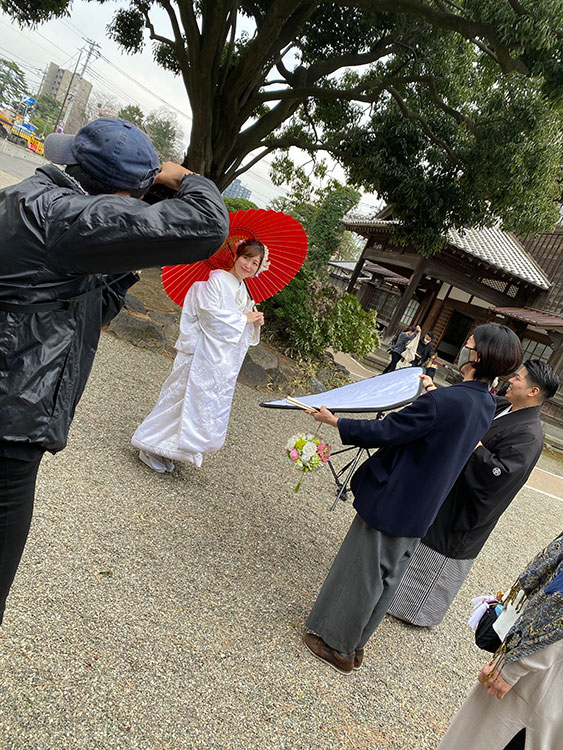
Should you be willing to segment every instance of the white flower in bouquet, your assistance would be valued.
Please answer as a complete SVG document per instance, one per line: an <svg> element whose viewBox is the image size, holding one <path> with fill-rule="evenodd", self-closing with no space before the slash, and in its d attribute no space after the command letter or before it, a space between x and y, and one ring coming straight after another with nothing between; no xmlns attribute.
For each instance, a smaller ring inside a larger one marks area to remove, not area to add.
<svg viewBox="0 0 563 750"><path fill-rule="evenodd" d="M317 445L312 441L307 441L303 447L302 452L302 459L307 463L317 452Z"/></svg>
<svg viewBox="0 0 563 750"><path fill-rule="evenodd" d="M286 450L289 451L294 447L299 437L298 435L292 435L294 436L290 437L286 444Z"/></svg>

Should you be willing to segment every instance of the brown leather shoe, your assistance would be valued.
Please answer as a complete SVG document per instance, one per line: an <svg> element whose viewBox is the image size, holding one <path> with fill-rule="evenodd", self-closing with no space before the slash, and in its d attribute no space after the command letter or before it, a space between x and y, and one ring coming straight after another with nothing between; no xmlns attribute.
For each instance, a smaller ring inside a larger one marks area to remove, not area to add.
<svg viewBox="0 0 563 750"><path fill-rule="evenodd" d="M354 660L354 664L353 669L355 670L359 670L362 664L364 657L364 648L357 648L355 651Z"/></svg>
<svg viewBox="0 0 563 750"><path fill-rule="evenodd" d="M353 671L354 665L354 657L342 657L338 651L328 646L319 636L312 633L306 633L303 637L304 642L309 651L319 659L326 663L341 674L348 675Z"/></svg>

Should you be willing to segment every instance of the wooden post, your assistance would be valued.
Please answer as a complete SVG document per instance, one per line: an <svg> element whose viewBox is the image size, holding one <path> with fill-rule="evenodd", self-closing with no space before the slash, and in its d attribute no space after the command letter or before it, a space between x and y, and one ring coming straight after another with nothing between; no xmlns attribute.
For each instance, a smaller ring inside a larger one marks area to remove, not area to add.
<svg viewBox="0 0 563 750"><path fill-rule="evenodd" d="M354 294L355 285L362 271L365 260L366 251L370 240L367 240L366 244L352 274L350 281L348 285L347 292L351 294Z"/></svg>
<svg viewBox="0 0 563 750"><path fill-rule="evenodd" d="M383 337L384 341L390 340L399 324L408 304L411 300L414 294L425 269L426 259L422 257L420 258L401 297L391 317L389 324L386 329Z"/></svg>
<svg viewBox="0 0 563 750"><path fill-rule="evenodd" d="M563 362L563 338L561 330L548 330L547 333L550 340L553 346L553 352L548 363L557 374L560 376Z"/></svg>

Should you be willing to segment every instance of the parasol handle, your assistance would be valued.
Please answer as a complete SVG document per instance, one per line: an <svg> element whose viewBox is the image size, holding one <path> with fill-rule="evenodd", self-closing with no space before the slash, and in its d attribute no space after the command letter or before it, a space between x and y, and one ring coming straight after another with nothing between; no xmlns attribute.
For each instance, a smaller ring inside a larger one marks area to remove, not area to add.
<svg viewBox="0 0 563 750"><path fill-rule="evenodd" d="M287 396L286 399L287 402L300 408L307 411L318 412L316 408L303 403L294 398L290 396Z"/></svg>

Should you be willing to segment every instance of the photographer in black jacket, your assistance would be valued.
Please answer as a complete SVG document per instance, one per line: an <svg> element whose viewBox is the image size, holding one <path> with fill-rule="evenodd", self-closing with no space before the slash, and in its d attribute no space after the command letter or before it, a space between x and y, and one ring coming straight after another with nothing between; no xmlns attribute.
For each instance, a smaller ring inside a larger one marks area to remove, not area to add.
<svg viewBox="0 0 563 750"><path fill-rule="evenodd" d="M127 288L139 278L130 269L192 262L211 256L226 238L229 218L219 192L212 182L170 162L161 165L149 137L129 122L103 117L83 127L76 135L53 134L45 140L45 156L54 163L67 165L65 173L52 164L38 169L34 176L0 191L0 236L3 242L0 257L0 618L23 551L31 521L37 472L44 450L55 453L65 447L70 423L87 381L102 327L121 309ZM173 197L151 205L140 200L154 182L174 190Z"/></svg>

